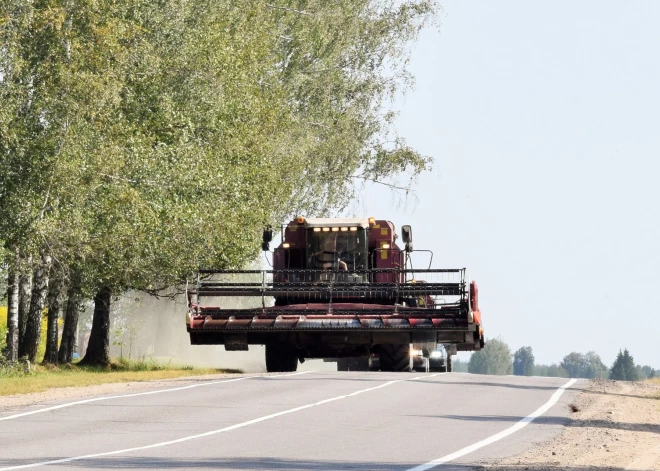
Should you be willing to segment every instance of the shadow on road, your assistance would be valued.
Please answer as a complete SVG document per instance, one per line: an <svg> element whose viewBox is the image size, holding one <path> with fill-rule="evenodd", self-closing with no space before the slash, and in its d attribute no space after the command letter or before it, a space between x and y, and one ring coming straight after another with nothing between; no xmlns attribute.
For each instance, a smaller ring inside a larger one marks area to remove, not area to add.
<svg viewBox="0 0 660 471"><path fill-rule="evenodd" d="M66 463L66 468L115 469L197 469L220 470L278 470L301 471L315 470L320 471L356 470L367 471L404 471L422 463L405 463L395 465L391 463L368 461L361 462L341 460L291 460L264 458L249 458L229 457L202 459L173 459L150 457L114 457L112 458L89 459ZM520 468L501 466L484 467L479 465L446 463L433 469L440 471L512 471ZM545 465L544 471L625 471L624 468L581 466L569 468L549 465ZM29 463L25 460L0 460L0 466L4 467L25 465ZM49 458L54 460L59 458Z"/></svg>

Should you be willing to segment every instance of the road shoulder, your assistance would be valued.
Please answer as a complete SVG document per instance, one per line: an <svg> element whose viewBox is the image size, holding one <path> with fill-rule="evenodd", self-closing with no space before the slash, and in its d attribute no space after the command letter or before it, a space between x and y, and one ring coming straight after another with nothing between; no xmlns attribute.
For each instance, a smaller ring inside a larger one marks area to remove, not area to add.
<svg viewBox="0 0 660 471"><path fill-rule="evenodd" d="M593 380L571 405L572 412L562 433L549 442L540 444L521 455L482 464L484 469L491 471L527 470L538 471L554 471L568 469L660 470L660 399L660 384L645 382L623 382L600 380Z"/></svg>
<svg viewBox="0 0 660 471"><path fill-rule="evenodd" d="M41 392L0 396L0 412L14 412L24 407L39 404L48 404L56 402L76 401L82 399L100 396L128 394L155 389L164 389L190 385L204 382L235 378L246 375L231 373L191 376L159 380L138 381L119 383L106 383L81 387L72 387L54 388Z"/></svg>

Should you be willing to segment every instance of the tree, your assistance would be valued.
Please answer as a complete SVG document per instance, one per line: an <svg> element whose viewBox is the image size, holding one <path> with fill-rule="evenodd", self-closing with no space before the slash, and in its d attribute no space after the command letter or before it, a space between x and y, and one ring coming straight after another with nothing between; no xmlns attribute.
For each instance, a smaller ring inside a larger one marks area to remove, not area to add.
<svg viewBox="0 0 660 471"><path fill-rule="evenodd" d="M35 260L21 275L41 274L34 282L38 292L31 299L42 300L48 280L42 254L55 258L66 277L79 272L81 296L118 293L130 288L154 293L190 278L198 267L236 268L257 256L260 230L295 213L333 211L349 202L357 181L387 181L400 173L413 178L429 167L431 160L414 151L395 135L393 115L382 107L390 97L411 85L406 68L408 45L438 11L434 2L423 0L378 2L371 0L328 2L313 0L293 9L262 2L245 2L239 10L233 2L176 1L120 3L103 0L92 3L74 0L30 3L8 0L0 13L0 102L0 238L10 253L19 252L25 260ZM104 326L109 304L102 301L95 313L102 317L95 325ZM30 316L29 343L34 343L36 302ZM97 339L89 344L102 349L109 339ZM97 328L93 335L107 335L109 329ZM90 353L89 358L106 358L105 354Z"/></svg>
<svg viewBox="0 0 660 471"><path fill-rule="evenodd" d="M568 375L564 368L559 365L555 364L549 365L535 365L534 371L534 375L538 376L551 377L568 377Z"/></svg>
<svg viewBox="0 0 660 471"><path fill-rule="evenodd" d="M608 370L606 366L602 361L600 357L595 351L590 351L586 353L585 359L587 364L585 374L585 378L596 379L603 379L608 377Z"/></svg>
<svg viewBox="0 0 660 471"><path fill-rule="evenodd" d="M58 353L58 362L61 364L68 364L72 362L75 339L79 315L82 308L82 295L78 277L74 275L67 291L67 297L64 323L60 345Z"/></svg>
<svg viewBox="0 0 660 471"><path fill-rule="evenodd" d="M511 374L513 368L512 361L512 355L509 346L499 338L495 338L487 341L483 349L473 353L468 363L468 372L478 374L504 375Z"/></svg>
<svg viewBox="0 0 660 471"><path fill-rule="evenodd" d="M9 270L8 279L8 290L7 297L8 301L7 324L7 336L6 357L9 362L15 362L18 358L19 332L18 315L19 293L19 278L15 270L15 266L11 266Z"/></svg>
<svg viewBox="0 0 660 471"><path fill-rule="evenodd" d="M532 376L534 373L534 357L533 352L531 347L527 346L528 347L522 347L514 353L513 371L514 375L525 376Z"/></svg>
<svg viewBox="0 0 660 471"><path fill-rule="evenodd" d="M648 379L656 377L655 376L655 372L654 368L648 365L645 365L640 367L641 369L641 373L644 375L639 378L644 377Z"/></svg>
<svg viewBox="0 0 660 471"><path fill-rule="evenodd" d="M568 373L569 377L574 378L578 378L589 377L586 374L589 364L588 366L587 358L583 354L576 352L572 352L564 357L561 363L561 367Z"/></svg>
<svg viewBox="0 0 660 471"><path fill-rule="evenodd" d="M46 347L43 360L43 364L58 364L58 348L59 328L58 324L62 300L62 293L61 278L51 279L52 280L48 290L47 303L48 317L46 339Z"/></svg>
<svg viewBox="0 0 660 471"><path fill-rule="evenodd" d="M615 361L610 370L610 379L614 380L629 381L635 381L639 379L634 362L634 360L627 349L624 349L623 352L620 350Z"/></svg>

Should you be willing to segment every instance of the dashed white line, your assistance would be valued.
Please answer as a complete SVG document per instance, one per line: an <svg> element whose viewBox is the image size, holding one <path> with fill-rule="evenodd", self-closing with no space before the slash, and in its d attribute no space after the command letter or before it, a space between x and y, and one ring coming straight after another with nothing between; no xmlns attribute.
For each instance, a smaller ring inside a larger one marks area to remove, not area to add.
<svg viewBox="0 0 660 471"><path fill-rule="evenodd" d="M566 389L575 383L578 379L572 379L559 388L553 394L547 402L531 414L527 416L512 426L498 433L476 443L459 450L453 453L407 470L408 471L425 471L454 460L500 440L518 431L549 410L552 406L556 404Z"/></svg>
<svg viewBox="0 0 660 471"><path fill-rule="evenodd" d="M272 414L236 424L223 428L181 438L142 446L80 456L65 458L22 465L0 468L0 471L5 471L38 467L49 465L65 463L87 459L97 458L162 447L210 436L234 430L289 414L336 401L352 397L368 392L383 388L400 382L431 378L439 374L426 375L408 379L392 380L377 386L356 391L348 394L337 396Z"/></svg>
<svg viewBox="0 0 660 471"><path fill-rule="evenodd" d="M264 376L245 376L238 378L225 380L213 381L173 388L148 391L137 393L126 394L110 396L105 396L81 400L57 405L2 417L0 417L0 421L4 421L32 415L84 404L115 399L118 399L149 395L172 392L220 384L240 381L255 378L270 378L285 377L306 374L315 372L311 370L294 373L283 374Z"/></svg>

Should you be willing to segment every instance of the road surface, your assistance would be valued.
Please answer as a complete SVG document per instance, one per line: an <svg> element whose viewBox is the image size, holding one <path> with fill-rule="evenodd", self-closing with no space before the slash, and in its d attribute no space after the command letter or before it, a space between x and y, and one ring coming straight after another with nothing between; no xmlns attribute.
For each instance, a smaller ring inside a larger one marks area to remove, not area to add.
<svg viewBox="0 0 660 471"><path fill-rule="evenodd" d="M582 383L559 378L488 376L452 373L446 374L350 372L318 372L257 376L192 381L188 386L143 391L109 398L90 398L76 403L47 403L0 413L0 470L14 469L68 470L72 469L313 470L467 470L480 460L515 455L560 433L570 404Z"/></svg>

